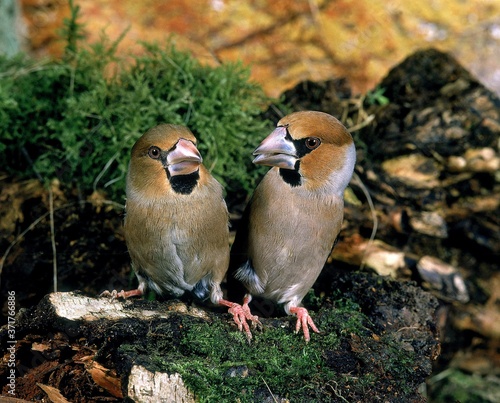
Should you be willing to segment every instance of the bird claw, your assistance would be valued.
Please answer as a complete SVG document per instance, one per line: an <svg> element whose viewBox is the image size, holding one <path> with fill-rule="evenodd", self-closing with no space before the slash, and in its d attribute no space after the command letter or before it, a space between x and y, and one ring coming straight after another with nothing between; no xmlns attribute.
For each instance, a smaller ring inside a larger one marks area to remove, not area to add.
<svg viewBox="0 0 500 403"><path fill-rule="evenodd" d="M136 290L132 290L126 291L122 290L119 292L116 290L111 291L105 290L98 296L103 297L111 298L112 301L116 299L121 298L125 299L136 296L142 296L143 293L138 289L134 289Z"/></svg>
<svg viewBox="0 0 500 403"><path fill-rule="evenodd" d="M249 306L246 302L242 305L228 301L223 300L218 303L229 307L228 312L233 315L233 319L237 326L240 332L245 331L247 339L250 342L252 338L252 334L249 326L247 321L251 321L252 325L252 329L258 328L259 330L262 329L262 324L259 320L258 316L252 315Z"/></svg>
<svg viewBox="0 0 500 403"><path fill-rule="evenodd" d="M118 295L118 294L117 290L111 290L113 291L106 290L99 294L99 298L100 297L110 298L112 300L116 299Z"/></svg>
<svg viewBox="0 0 500 403"><path fill-rule="evenodd" d="M320 332L314 323L308 312L306 308L300 307L293 307L289 309L291 313L296 315L297 319L295 333L299 332L301 328L303 332L305 341L308 342L310 341L310 337L309 326L315 333L320 333Z"/></svg>
<svg viewBox="0 0 500 403"><path fill-rule="evenodd" d="M248 305L243 305L235 304L227 311L233 315L233 319L238 327L239 331L245 331L249 343L252 338L252 334L248 324L248 320L252 322L252 327L254 330L257 326L261 330L262 325L257 316L251 314L250 310Z"/></svg>

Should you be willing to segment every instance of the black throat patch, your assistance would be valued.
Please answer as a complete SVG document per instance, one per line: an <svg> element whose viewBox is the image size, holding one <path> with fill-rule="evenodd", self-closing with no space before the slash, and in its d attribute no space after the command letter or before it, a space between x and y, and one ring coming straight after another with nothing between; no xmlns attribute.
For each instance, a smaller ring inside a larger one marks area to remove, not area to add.
<svg viewBox="0 0 500 403"><path fill-rule="evenodd" d="M295 169L291 170L292 169L286 169L280 168L279 171L280 175L284 181L292 187L300 186L302 183L302 178L299 172L300 162L299 160L295 165Z"/></svg>
<svg viewBox="0 0 500 403"><path fill-rule="evenodd" d="M177 193L186 195L191 194L193 190L197 184L200 176L199 174L199 170L190 174L184 175L169 176L168 170L166 170L168 179L173 190Z"/></svg>
<svg viewBox="0 0 500 403"><path fill-rule="evenodd" d="M298 159L295 165L293 170L280 168L279 171L280 175L284 181L292 187L296 187L302 185L302 177L299 172L300 168L300 158L301 158L313 151L313 150L307 147L305 143L307 139L293 139L289 132L287 127L286 139L294 144L296 151Z"/></svg>

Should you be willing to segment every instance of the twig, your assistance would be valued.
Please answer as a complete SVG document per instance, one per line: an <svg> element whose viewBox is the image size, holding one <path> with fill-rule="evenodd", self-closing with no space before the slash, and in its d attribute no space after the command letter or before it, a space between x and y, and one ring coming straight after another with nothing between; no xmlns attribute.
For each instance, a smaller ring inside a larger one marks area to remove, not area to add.
<svg viewBox="0 0 500 403"><path fill-rule="evenodd" d="M378 229L378 219L371 195L359 176L355 172L353 175L354 180L353 182L361 189L365 196L369 205L370 209L372 215L373 225L372 231L369 239L367 247L365 248L360 266L360 271L364 268L366 261L366 255L368 251L372 245L375 238L376 233Z"/></svg>
<svg viewBox="0 0 500 403"><path fill-rule="evenodd" d="M439 382L453 374L454 368L448 368L443 371L433 376L428 379L428 383L431 385L435 384Z"/></svg>
<svg viewBox="0 0 500 403"><path fill-rule="evenodd" d="M50 234L52 248L53 258L53 276L54 292L57 292L57 255L55 239L55 234L53 200L53 193L51 183L48 187L49 195L49 205L50 227ZM45 182L43 178L36 168L26 148L22 146L21 150L27 160L30 164L37 177L42 184ZM1 276L3 265L4 259L0 264L0 276ZM10 247L6 250L9 251Z"/></svg>
<svg viewBox="0 0 500 403"><path fill-rule="evenodd" d="M93 186L94 191L98 190L97 189L97 185L100 180L109 168L116 158L120 155L120 151L117 151L107 162L104 167L101 171L97 176L94 181Z"/></svg>
<svg viewBox="0 0 500 403"><path fill-rule="evenodd" d="M31 230L41 221L48 215L49 215L49 212L47 212L41 216L33 222L32 222L29 227L20 234L18 236L9 246L6 250L0 261L0 283L1 285L1 281L4 263L10 251L24 236L27 233Z"/></svg>
<svg viewBox="0 0 500 403"><path fill-rule="evenodd" d="M334 394L342 400L347 403L349 403L349 401L345 398L342 395L338 390L338 386L337 382L333 381L332 381L335 385L335 387L334 387L329 383L326 384L333 390Z"/></svg>
<svg viewBox="0 0 500 403"><path fill-rule="evenodd" d="M49 58L38 61L29 67L19 68L14 68L0 73L0 78L9 77L17 78L21 76L30 74L35 72L52 69L64 69L64 67L58 67L47 66L51 59L47 59Z"/></svg>
<svg viewBox="0 0 500 403"><path fill-rule="evenodd" d="M278 401L271 390L269 386L263 377L261 377L261 378L268 390L275 403L278 403Z"/></svg>
<svg viewBox="0 0 500 403"><path fill-rule="evenodd" d="M299 11L291 13L280 18L275 18L274 22L266 27L261 28L254 31L241 38L236 39L232 42L222 44L214 49L214 51L217 55L218 52L242 46L259 38L263 36L269 35L286 25L288 25L299 19L303 17L304 14L303 11ZM318 11L322 10L328 5L329 1L327 1L317 7ZM313 16L314 19L314 13Z"/></svg>
<svg viewBox="0 0 500 403"><path fill-rule="evenodd" d="M397 330L397 332L403 331L406 330L412 330L420 328L417 326L404 326L406 327L402 327Z"/></svg>
<svg viewBox="0 0 500 403"><path fill-rule="evenodd" d="M349 126L349 131L352 132L359 130L367 126L374 120L375 116L373 115L368 115L364 120L357 124L350 127Z"/></svg>
<svg viewBox="0 0 500 403"><path fill-rule="evenodd" d="M25 235L35 227L50 214L50 211L45 213L38 218L29 225L24 231L19 234L16 238L8 247L0 260L0 286L3 270L4 265L8 255L13 247L23 239ZM71 207L77 204L83 204L87 203L92 204L94 203L87 201L82 201L74 203L69 203L61 206L55 209L51 209L52 213L56 211ZM121 204L110 200L105 200L101 203L115 206L122 209L125 207Z"/></svg>
<svg viewBox="0 0 500 403"><path fill-rule="evenodd" d="M321 23L320 21L319 14L319 8L315 0L308 0L309 6L313 20L316 24Z"/></svg>
<svg viewBox="0 0 500 403"><path fill-rule="evenodd" d="M57 274L57 253L55 239L54 211L53 204L53 196L52 185L49 185L49 207L50 227L51 241L53 257L53 278L54 292L57 292L57 283L58 279Z"/></svg>

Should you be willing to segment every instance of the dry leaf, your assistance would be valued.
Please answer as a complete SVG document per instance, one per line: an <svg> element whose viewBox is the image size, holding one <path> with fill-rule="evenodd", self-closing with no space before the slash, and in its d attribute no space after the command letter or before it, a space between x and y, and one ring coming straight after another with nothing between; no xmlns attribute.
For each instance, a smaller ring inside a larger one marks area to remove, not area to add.
<svg viewBox="0 0 500 403"><path fill-rule="evenodd" d="M37 383L37 387L38 385L47 395L51 402L56 403L70 403L61 393L58 389L48 385L40 384L42 383Z"/></svg>
<svg viewBox="0 0 500 403"><path fill-rule="evenodd" d="M86 365L86 369L90 374L95 383L107 391L112 395L118 398L124 398L121 390L121 378L117 375L115 370L108 369L98 363L94 361L92 361Z"/></svg>

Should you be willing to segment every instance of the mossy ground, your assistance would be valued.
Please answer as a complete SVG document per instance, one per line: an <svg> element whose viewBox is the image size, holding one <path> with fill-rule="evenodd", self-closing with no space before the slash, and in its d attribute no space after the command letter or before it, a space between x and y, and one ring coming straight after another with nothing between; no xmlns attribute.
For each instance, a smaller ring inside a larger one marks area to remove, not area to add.
<svg viewBox="0 0 500 403"><path fill-rule="evenodd" d="M393 333L374 333L375 327L356 302L348 298L341 298L325 304L312 316L322 333L312 334L310 343L305 343L301 334L294 334L295 319L291 317L269 319L261 318L265 328L261 331L253 331L253 339L249 344L244 334L237 331L226 313L214 315L211 322L184 316L165 324L160 322L149 324L147 341L133 342L129 340L118 348L119 356L157 371L179 373L187 386L201 402L248 402L263 401L266 397L285 398L293 402L304 401L367 401L368 396L382 395L405 400L415 396L415 390L425 377L415 376L417 366L414 349L404 347L405 340L395 338Z"/></svg>

